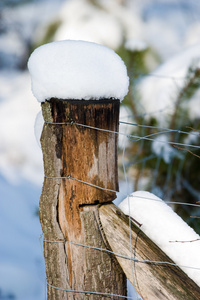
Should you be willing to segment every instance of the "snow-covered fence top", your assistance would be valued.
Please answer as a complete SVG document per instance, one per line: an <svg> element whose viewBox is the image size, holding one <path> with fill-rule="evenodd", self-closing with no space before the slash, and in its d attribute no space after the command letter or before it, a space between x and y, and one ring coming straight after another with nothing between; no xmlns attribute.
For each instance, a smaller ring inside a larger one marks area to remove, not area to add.
<svg viewBox="0 0 200 300"><path fill-rule="evenodd" d="M128 92L129 79L127 75L126 67L120 57L112 50L104 46L90 42L66 40L43 45L36 49L31 55L28 62L28 68L30 72L32 85L32 92L39 102L43 102L51 98L85 100L114 99L118 99L122 101Z"/></svg>

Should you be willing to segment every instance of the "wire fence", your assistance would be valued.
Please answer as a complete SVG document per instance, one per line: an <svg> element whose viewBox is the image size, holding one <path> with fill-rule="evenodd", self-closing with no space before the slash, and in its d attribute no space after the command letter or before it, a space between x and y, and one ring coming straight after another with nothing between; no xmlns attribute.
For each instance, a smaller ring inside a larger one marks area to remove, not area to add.
<svg viewBox="0 0 200 300"><path fill-rule="evenodd" d="M53 243L53 244L57 243L61 243L68 244L66 243L72 244L76 246L83 247L91 249L102 252L105 252L115 256L115 257L119 257L123 259L128 260L132 263L146 263L154 265L156 264L161 266L173 266L181 268L191 269L200 271L200 268L182 265L180 265L166 261L145 260L135 258L134 254L136 250L136 242L135 244L135 248L133 249L132 250L133 256L129 257L109 250L105 248L99 248L86 245L73 242L65 240L66 239L62 240L55 241L45 240L41 234L40 239L40 244L42 240L45 243ZM138 294L134 297L125 296L116 294L100 292L86 291L75 290L71 289L67 289L55 286L46 281L46 284L52 288L69 293L79 294L87 294L94 295L105 296L109 298L116 297L118 297L118 299L131 299L135 300L137 299L141 299L141 298ZM137 278L136 274L135 277L133 274L133 278ZM135 267L133 267L134 269L134 274L135 272ZM139 231L138 234L139 236Z"/></svg>
<svg viewBox="0 0 200 300"><path fill-rule="evenodd" d="M197 137L197 135L194 131L190 132L174 129L160 127L123 121L120 121L120 124L133 128L137 128L154 130L155 131L147 134L143 130L143 135L141 136L135 134L113 131L73 122L67 123L60 123L46 122L46 124L60 126L66 125L82 127L86 128L86 129L102 131L106 134L113 134L121 136L125 139L123 146L120 150L121 154L121 160L126 186L128 186L128 181L133 180L134 182L134 178L130 178L129 174L127 173L127 169L134 166L137 170L138 163L142 165L140 176L140 180L144 175L147 160L154 160L155 166L152 171L155 175L152 183L151 191L155 189L156 183L159 173L159 169L162 159L162 152L157 155L155 153L148 157L139 157L143 147L145 147L144 142L152 143L156 142L165 146L176 147L179 151L184 150L193 157L194 151L200 150L200 146L195 144L190 143L178 142L176 137L176 141L162 140L156 139L157 135L166 134L164 135L175 134L185 136L192 136ZM136 273L135 264L140 263L147 263L170 266L171 265L183 268L188 268L200 271L200 267L184 266L163 261L141 260L136 258L135 255L136 249L132 247L131 232L131 219L129 214L130 239L131 257L119 254L103 248L94 247L65 240L52 241L43 239L43 243L69 243L79 247L85 247L93 249L93 250L105 252L130 261L132 265L133 281L138 277L133 275ZM117 297L119 299L142 299L137 295L132 297L100 292L70 290L63 287L57 287L47 282L48 286L54 289L76 294L76 293L96 295L109 298ZM51 179L61 179L72 180L106 191L116 193L122 197L134 198L133 194L105 188L85 181L80 178L75 178L70 174L66 174L66 176L58 177L50 177L45 175L46 178ZM196 203L169 200L169 194L167 198L163 200L170 205L179 205L183 207L191 207L196 209L200 208L200 204ZM136 144L141 143L140 147L136 147L137 152L132 163L125 158L125 152L131 149L130 145L127 146L127 141L135 145ZM169 165L166 181L163 185L165 190L168 186L169 179L172 173L172 169ZM180 160L180 165L178 165L177 177L180 176L181 166L187 155L181 155ZM148 201L161 201L150 197L140 197ZM199 199L198 191L197 194L197 203ZM129 211L130 209L130 201L129 203ZM195 158L199 160L199 157ZM138 235L140 230L139 228ZM149 176L149 172L147 176Z"/></svg>
<svg viewBox="0 0 200 300"><path fill-rule="evenodd" d="M163 128L154 126L144 125L137 124L128 122L120 121L120 124L124 124L129 126L145 128L149 128L159 130L158 132L142 136L138 136L121 132L113 131L95 127L82 124L71 121L73 122L62 123L44 122L52 125L73 125L91 129L122 136L127 138L130 141L134 143L138 142L145 141L155 142L155 139L150 137L163 134L175 133L193 136L196 138L197 137L196 133L192 132L188 132L177 129ZM195 144L187 143L182 143L170 141L165 141L156 139L156 143L164 145L181 146L180 150L188 151L192 155L196 155L189 148L196 150L200 150L200 146ZM127 163L123 157L123 161L122 161L124 173L126 177L126 167L134 164L144 163L148 159L157 158L156 167L153 172L158 172L159 164L160 164L161 156L154 155L149 158L146 157L140 161L141 160L135 160L134 163L130 162ZM66 174L66 176L62 177L50 177L45 175L45 177L55 179L61 179L63 178L68 179L72 179L94 187L105 190L104 188L84 181L79 178L73 178L70 174ZM184 202L170 201L164 201L169 204L178 204L188 206L199 207L200 205L193 203ZM119 192L115 190L105 189L108 191L119 193L125 197L129 196L130 197L134 197L133 195ZM122 150L124 156L126 149L126 143ZM144 197L148 200L157 201L154 199L148 198ZM185 157L181 155L181 163ZM138 152L135 155L137 158ZM197 159L199 158L197 155ZM143 167L144 169L144 164Z"/></svg>
<svg viewBox="0 0 200 300"><path fill-rule="evenodd" d="M60 177L51 177L44 175L50 180L72 180L108 192L115 192L119 199L129 198L129 212L130 210L130 201L135 197L131 192L141 190L149 191L161 198L177 212L190 225L198 232L200 228L199 220L200 216L200 186L198 178L199 174L200 145L199 132L195 130L200 128L200 120L190 122L185 114L178 108L182 108L181 101L188 93L192 95L195 71L192 70L184 76L178 76L153 72L148 73L142 72L135 72L133 68L129 77L134 79L138 83L141 79L152 78L157 80L156 84L164 81L172 84L176 93L176 97L172 98L165 106L148 109L138 101L139 105L139 109L135 103L139 100L134 96L129 102L134 103L134 106L120 122L120 131L116 132L73 122L67 123L55 123L45 122L54 126L63 126L68 125L82 127L86 129L102 131L106 134L113 134L118 136L120 140L119 149L119 180L124 183L123 191L118 191L105 188L86 181L82 178L75 178L70 174ZM98 251L105 252L120 258L130 261L132 272L132 276L136 288L137 275L136 264L143 263L162 265L169 267L171 265L183 268L190 268L200 272L200 268L196 268L191 266L184 266L163 261L139 260L136 257L136 243L132 247L131 228L131 219L129 214L130 242L131 257L130 257L113 252L107 249L94 247L65 240L46 240L41 236L42 243L54 244L59 243L68 244L72 244L76 247L85 247ZM53 289L60 290L70 294L97 295L101 297L111 298L115 297L119 299L141 299L138 295L131 297L101 292L69 290L64 287L53 286L49 281L47 285ZM166 126L160 126L153 121L158 117L162 119L166 113L170 116ZM150 197L145 197L139 196L146 201L161 201ZM192 18L199 22L199 18L193 13ZM133 1L129 1L131 9L135 8ZM131 98L135 91L135 83L132 90ZM179 12L183 10L180 4L176 1L180 8ZM187 241L170 241L183 243ZM139 227L138 234L143 229ZM199 242L198 238L197 240L187 242ZM200 6L193 1L195 6Z"/></svg>
<svg viewBox="0 0 200 300"><path fill-rule="evenodd" d="M131 192L139 190L146 190L152 192L162 199L183 217L183 219L197 231L200 229L200 224L198 223L200 202L200 191L198 185L195 181L199 174L199 168L194 169L194 165L199 166L200 152L199 138L200 132L195 128L199 128L199 120L192 123L185 118L185 112L181 112L182 105L181 100L193 93L194 83L199 87L200 83L196 83L196 79L199 75L199 68L189 71L185 76L170 76L165 74L151 73L131 72L130 77L135 79L137 83L141 80L149 77L161 81L171 82L176 89L176 96L165 106L156 110L148 111L143 105L139 109L135 107L119 122L119 132L108 130L74 122L61 123L47 122L46 123L53 126L75 126L87 129L100 131L106 134L116 135L120 138L119 151L119 179L125 183L125 187L122 192L102 187L86 181L82 178L75 178L70 174L60 177L52 177L45 175L45 177L51 180L58 179L72 180L108 192L115 192L120 199L128 198L130 212L130 200L135 197ZM72 244L77 247L83 247L92 249L98 251L105 252L120 258L130 261L134 286L138 286L136 264L141 263L155 264L168 267L173 266L200 271L199 267L181 265L165 261L143 260L136 258L136 250L137 242L132 247L131 224L132 221L129 212L130 246L131 257L102 248L95 247L77 243L63 239L55 241L43 239L44 243L52 244L57 243ZM119 299L142 299L137 294L132 297L113 294L109 293L88 291L83 291L54 286L47 281L49 287L69 293L77 294L98 295L102 297L111 298L115 297ZM157 116L161 117L167 114L171 115L168 122L169 126L160 126L151 121ZM162 201L154 198L138 196L146 201ZM190 180L187 170L195 173ZM131 99L131 103L137 102L137 99ZM139 227L137 239L142 228ZM182 243L187 241L169 241ZM189 242L200 242L197 239ZM133 94L133 91L131 91L131 98Z"/></svg>

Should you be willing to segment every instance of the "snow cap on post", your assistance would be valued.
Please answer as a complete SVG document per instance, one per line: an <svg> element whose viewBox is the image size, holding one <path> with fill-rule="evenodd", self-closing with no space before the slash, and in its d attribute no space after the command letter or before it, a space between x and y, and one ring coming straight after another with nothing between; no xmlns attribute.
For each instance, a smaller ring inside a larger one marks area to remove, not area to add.
<svg viewBox="0 0 200 300"><path fill-rule="evenodd" d="M66 40L64 41L54 42L41 46L34 51L31 55L28 62L28 68L31 76L32 88L32 92L39 102L43 102L52 98L63 99L85 100L118 99L122 101L128 92L129 80L126 67L124 63L118 55L112 50L102 45L84 41L78 41Z"/></svg>

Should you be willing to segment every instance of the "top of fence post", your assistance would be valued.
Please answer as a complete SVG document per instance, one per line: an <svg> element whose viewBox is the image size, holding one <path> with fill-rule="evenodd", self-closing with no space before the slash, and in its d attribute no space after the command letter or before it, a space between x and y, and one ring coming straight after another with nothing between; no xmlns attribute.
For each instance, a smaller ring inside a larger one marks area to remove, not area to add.
<svg viewBox="0 0 200 300"><path fill-rule="evenodd" d="M61 101L57 99L52 99L42 103L42 107L45 123L41 140L44 160L44 164L45 176L50 179L64 177L68 183L71 183L69 190L76 186L76 197L77 201L76 205L104 203L115 199L118 188L117 155L118 128L119 124L119 100L81 101L67 100Z"/></svg>

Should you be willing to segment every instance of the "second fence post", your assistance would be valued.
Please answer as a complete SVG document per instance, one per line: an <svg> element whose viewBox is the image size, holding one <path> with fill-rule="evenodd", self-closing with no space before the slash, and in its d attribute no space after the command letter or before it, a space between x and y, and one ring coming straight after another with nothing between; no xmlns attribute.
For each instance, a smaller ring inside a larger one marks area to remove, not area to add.
<svg viewBox="0 0 200 300"><path fill-rule="evenodd" d="M114 100L84 101L52 99L41 104L45 123L41 139L44 162L45 178L40 203L40 220L42 225L44 237L44 252L46 264L48 295L48 300L73 299L105 299L109 296L113 299L119 299L116 295L126 295L126 278L120 266L114 256L100 249L110 249L101 227L98 212L98 204L109 202L116 198L115 192L118 188L117 153L117 146L118 134L114 133L118 131L120 100Z"/></svg>

